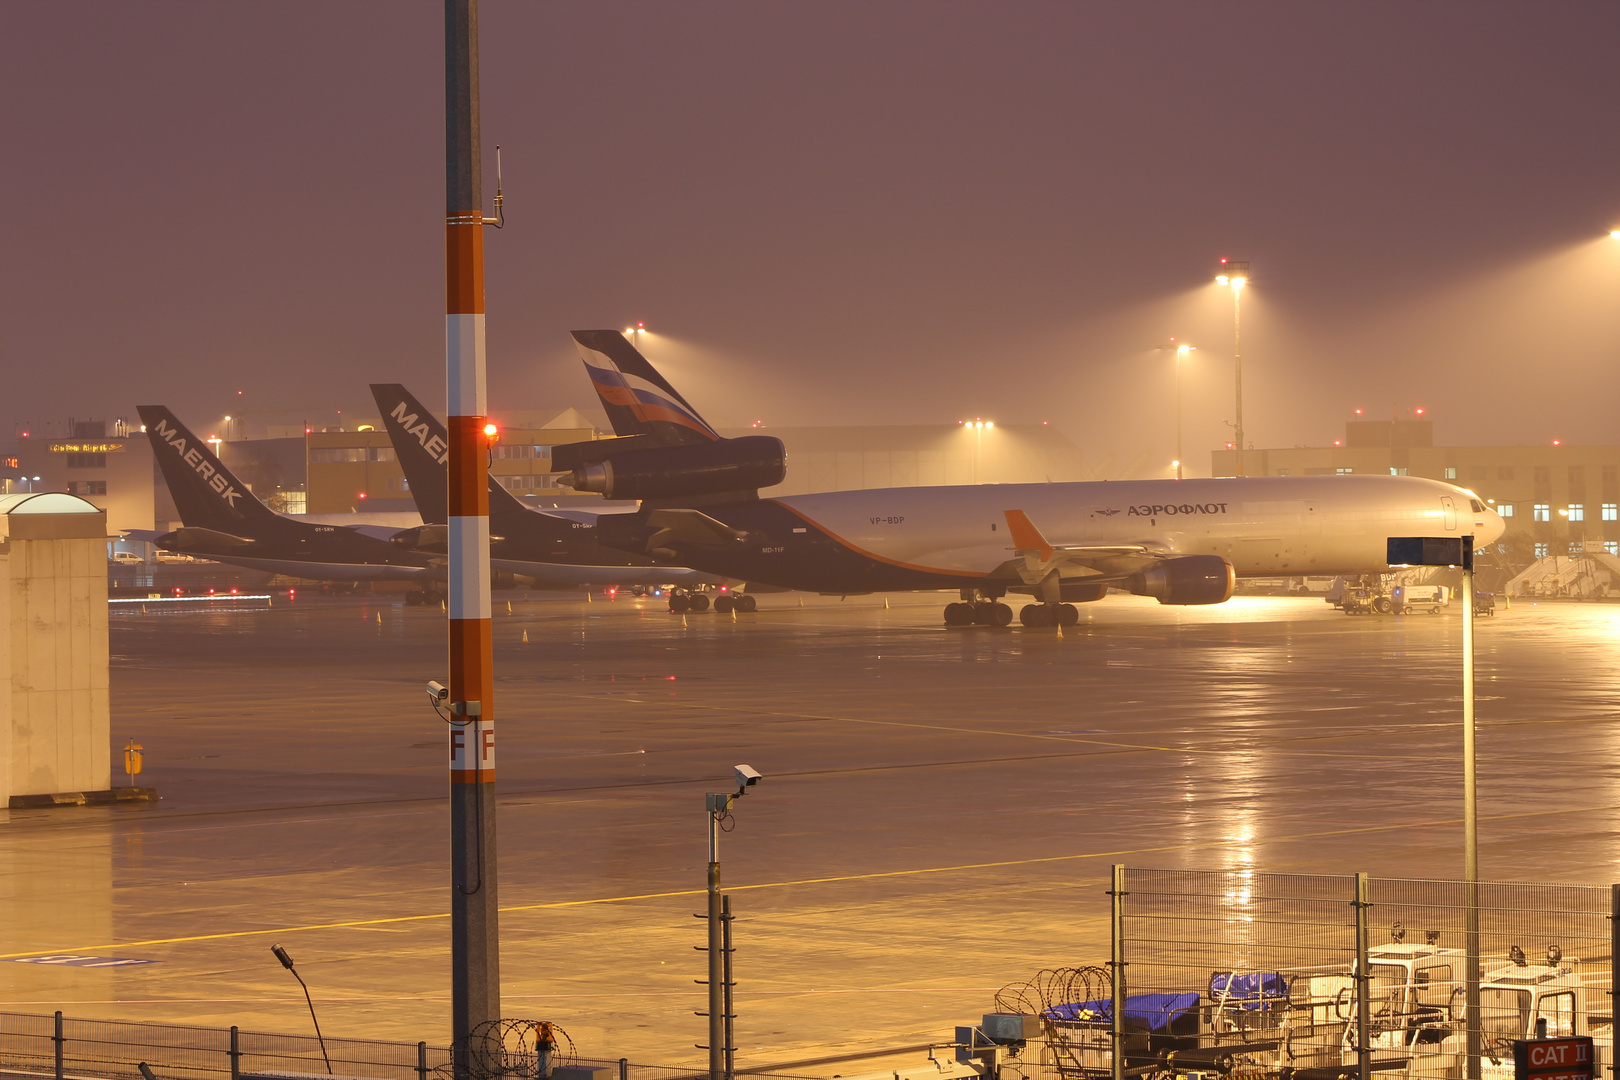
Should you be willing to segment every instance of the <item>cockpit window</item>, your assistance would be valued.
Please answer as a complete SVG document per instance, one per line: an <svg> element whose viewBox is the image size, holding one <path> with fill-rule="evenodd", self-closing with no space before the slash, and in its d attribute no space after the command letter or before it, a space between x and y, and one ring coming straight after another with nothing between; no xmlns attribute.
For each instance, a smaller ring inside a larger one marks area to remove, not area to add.
<svg viewBox="0 0 1620 1080"><path fill-rule="evenodd" d="M1484 507L1480 501L1476 499L1471 499L1470 502L1473 513L1484 513Z"/></svg>

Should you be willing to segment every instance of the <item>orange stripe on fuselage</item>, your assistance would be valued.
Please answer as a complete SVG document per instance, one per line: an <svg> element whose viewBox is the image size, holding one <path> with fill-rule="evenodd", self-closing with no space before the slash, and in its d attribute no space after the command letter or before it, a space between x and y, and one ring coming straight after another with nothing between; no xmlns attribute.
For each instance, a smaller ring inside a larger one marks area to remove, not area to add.
<svg viewBox="0 0 1620 1080"><path fill-rule="evenodd" d="M950 570L917 565L890 558L865 550L840 536L800 511L777 500L770 500L777 505L790 512L835 541L856 553L879 562L905 569L932 574L986 579L990 577L989 572Z"/></svg>

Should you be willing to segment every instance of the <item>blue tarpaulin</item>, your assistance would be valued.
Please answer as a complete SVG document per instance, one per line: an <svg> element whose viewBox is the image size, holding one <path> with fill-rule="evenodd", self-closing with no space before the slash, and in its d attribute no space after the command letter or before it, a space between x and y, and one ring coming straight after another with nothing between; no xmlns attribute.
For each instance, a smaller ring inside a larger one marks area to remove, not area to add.
<svg viewBox="0 0 1620 1080"><path fill-rule="evenodd" d="M1211 976L1209 993L1212 1000L1236 1004L1249 1009L1264 1008L1273 1003L1288 998L1292 980L1277 972L1254 972L1250 973L1216 972Z"/></svg>
<svg viewBox="0 0 1620 1080"><path fill-rule="evenodd" d="M1127 1024L1152 1031L1163 1031L1179 1018L1196 1009L1201 996L1196 993L1158 993L1126 996L1123 1016ZM1058 1005L1047 1010L1045 1015L1051 1019L1099 1023L1112 1023L1112 1002L1107 999Z"/></svg>

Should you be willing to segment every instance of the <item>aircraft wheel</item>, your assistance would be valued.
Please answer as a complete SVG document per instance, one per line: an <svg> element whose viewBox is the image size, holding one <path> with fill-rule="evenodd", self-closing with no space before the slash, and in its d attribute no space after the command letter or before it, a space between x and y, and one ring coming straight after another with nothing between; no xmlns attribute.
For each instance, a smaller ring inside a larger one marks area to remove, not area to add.
<svg viewBox="0 0 1620 1080"><path fill-rule="evenodd" d="M1004 603L996 602L986 606L988 610L987 624L1000 627L1010 626L1013 616L1012 607Z"/></svg>
<svg viewBox="0 0 1620 1080"><path fill-rule="evenodd" d="M973 624L975 614L974 605L963 602L953 602L944 608L944 620L947 626L966 626Z"/></svg>
<svg viewBox="0 0 1620 1080"><path fill-rule="evenodd" d="M696 594L689 598L688 605L690 610L699 612L709 610L710 602L707 596L700 594Z"/></svg>
<svg viewBox="0 0 1620 1080"><path fill-rule="evenodd" d="M1384 596L1377 597L1373 604L1374 609L1377 613L1387 615L1392 613L1394 609L1394 603L1391 597Z"/></svg>
<svg viewBox="0 0 1620 1080"><path fill-rule="evenodd" d="M723 594L715 598L713 605L715 611L722 614L731 612L735 606L735 601L731 596Z"/></svg>
<svg viewBox="0 0 1620 1080"><path fill-rule="evenodd" d="M669 609L671 613L683 613L688 610L689 602L687 596L671 593L668 598L669 602Z"/></svg>
<svg viewBox="0 0 1620 1080"><path fill-rule="evenodd" d="M1074 626L1079 622L1078 608L1073 604L1064 603L1058 605L1055 613L1057 618L1058 626Z"/></svg>
<svg viewBox="0 0 1620 1080"><path fill-rule="evenodd" d="M757 600L753 597L745 594L735 598L735 610L744 613L754 613L757 609Z"/></svg>
<svg viewBox="0 0 1620 1080"><path fill-rule="evenodd" d="M1031 603L1025 606L1019 611L1019 619L1021 624L1027 627L1040 627L1044 625L1044 605Z"/></svg>

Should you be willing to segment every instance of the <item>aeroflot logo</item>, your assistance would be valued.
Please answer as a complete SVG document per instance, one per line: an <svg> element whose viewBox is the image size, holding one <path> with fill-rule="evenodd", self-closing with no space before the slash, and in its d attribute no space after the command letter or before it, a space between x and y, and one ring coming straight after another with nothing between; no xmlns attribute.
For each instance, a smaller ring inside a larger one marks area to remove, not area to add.
<svg viewBox="0 0 1620 1080"><path fill-rule="evenodd" d="M430 434L430 428L427 422L418 423L419 418L417 414L408 412L405 402L399 402L390 415L406 433L416 438L426 451L435 458L438 464L443 465L448 461L447 445L444 440L435 434Z"/></svg>
<svg viewBox="0 0 1620 1080"><path fill-rule="evenodd" d="M1131 506L1128 510L1128 516L1163 516L1223 514L1227 512L1227 502L1219 503L1189 504L1144 504Z"/></svg>
<svg viewBox="0 0 1620 1080"><path fill-rule="evenodd" d="M216 470L215 466L203 458L202 452L196 447L188 447L186 438L176 429L169 427L166 421L159 419L154 430L181 458L186 465L194 469L204 482L224 499L233 510L241 493L230 484L222 473Z"/></svg>

